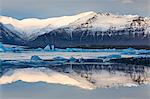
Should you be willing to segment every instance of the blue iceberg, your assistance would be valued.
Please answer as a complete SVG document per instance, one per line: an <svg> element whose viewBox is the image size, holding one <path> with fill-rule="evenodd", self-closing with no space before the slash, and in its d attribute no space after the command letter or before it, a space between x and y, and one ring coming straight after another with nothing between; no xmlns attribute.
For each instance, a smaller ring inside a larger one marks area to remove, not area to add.
<svg viewBox="0 0 150 99"><path fill-rule="evenodd" d="M0 52L5 52L6 50L6 49L0 41Z"/></svg>
<svg viewBox="0 0 150 99"><path fill-rule="evenodd" d="M121 58L121 55L117 54L114 54L106 56L101 56L97 58L107 58L109 59L112 58L110 59L115 58Z"/></svg>
<svg viewBox="0 0 150 99"><path fill-rule="evenodd" d="M77 59L73 57L72 57L68 60L71 62L77 62L79 60Z"/></svg>
<svg viewBox="0 0 150 99"><path fill-rule="evenodd" d="M31 57L31 60L38 61L38 60L42 60L39 56L35 55Z"/></svg>

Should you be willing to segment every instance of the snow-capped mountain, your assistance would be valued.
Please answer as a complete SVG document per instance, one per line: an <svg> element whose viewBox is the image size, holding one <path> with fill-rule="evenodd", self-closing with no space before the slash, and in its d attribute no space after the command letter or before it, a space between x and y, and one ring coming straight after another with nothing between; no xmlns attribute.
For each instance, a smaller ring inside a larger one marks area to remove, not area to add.
<svg viewBox="0 0 150 99"><path fill-rule="evenodd" d="M107 46L121 46L119 45L128 46L149 46L150 32L150 18L138 16L139 15L115 15L108 13L98 13L94 12L90 11L92 12L87 12L72 16L66 16L54 18L42 19L31 18L27 19L19 20L9 17L3 16L0 17L0 21L7 29L16 34L21 38L25 40L26 41L26 45L32 47L44 47L49 44L53 44L57 47L89 47L94 46L92 47Z"/></svg>
<svg viewBox="0 0 150 99"><path fill-rule="evenodd" d="M94 12L85 12L87 13L83 13L73 16L67 16L52 18L43 19L31 18L19 20L11 17L4 16L0 16L0 22L6 25L12 25L12 27L8 27L11 31L13 27L16 31L17 31L21 33L26 39L28 39L32 37L37 36L46 32L48 32L59 27L67 25L70 23L71 23L80 18L90 14Z"/></svg>

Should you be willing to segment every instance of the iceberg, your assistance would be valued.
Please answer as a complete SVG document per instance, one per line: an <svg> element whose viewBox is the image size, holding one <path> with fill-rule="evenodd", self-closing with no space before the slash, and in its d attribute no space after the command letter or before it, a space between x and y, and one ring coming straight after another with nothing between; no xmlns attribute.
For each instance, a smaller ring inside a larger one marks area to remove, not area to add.
<svg viewBox="0 0 150 99"><path fill-rule="evenodd" d="M107 59L114 58L121 58L121 55L117 54L114 54L106 56L101 56L97 58L109 58Z"/></svg>
<svg viewBox="0 0 150 99"><path fill-rule="evenodd" d="M39 48L35 49L35 51L43 51L43 49L42 48Z"/></svg>
<svg viewBox="0 0 150 99"><path fill-rule="evenodd" d="M131 55L135 55L137 53L134 51L130 52L123 52L120 54Z"/></svg>
<svg viewBox="0 0 150 99"><path fill-rule="evenodd" d="M73 57L72 57L68 60L71 62L75 62L79 59L77 59Z"/></svg>
<svg viewBox="0 0 150 99"><path fill-rule="evenodd" d="M66 48L66 52L73 52L73 49L71 48Z"/></svg>
<svg viewBox="0 0 150 99"><path fill-rule="evenodd" d="M127 48L129 49L124 49L122 53L121 54L131 55L136 54L136 49L132 48Z"/></svg>
<svg viewBox="0 0 150 99"><path fill-rule="evenodd" d="M35 55L31 57L31 60L38 61L38 60L42 60L39 56Z"/></svg>
<svg viewBox="0 0 150 99"><path fill-rule="evenodd" d="M2 43L0 41L0 52L5 52L6 50Z"/></svg>
<svg viewBox="0 0 150 99"><path fill-rule="evenodd" d="M55 46L53 45L51 45L51 49L54 50L55 50Z"/></svg>
<svg viewBox="0 0 150 99"><path fill-rule="evenodd" d="M138 50L137 53L138 54L150 54L150 50L148 50L140 49L142 50Z"/></svg>
<svg viewBox="0 0 150 99"><path fill-rule="evenodd" d="M63 49L55 48L55 51L60 52L65 52L67 50Z"/></svg>
<svg viewBox="0 0 150 99"><path fill-rule="evenodd" d="M121 55L113 54L114 55L109 55L108 58L121 58Z"/></svg>
<svg viewBox="0 0 150 99"><path fill-rule="evenodd" d="M43 49L46 51L50 51L50 50L54 51L55 50L55 46L53 45L48 45Z"/></svg>
<svg viewBox="0 0 150 99"><path fill-rule="evenodd" d="M49 51L50 50L50 46L48 44L44 49L45 51Z"/></svg>

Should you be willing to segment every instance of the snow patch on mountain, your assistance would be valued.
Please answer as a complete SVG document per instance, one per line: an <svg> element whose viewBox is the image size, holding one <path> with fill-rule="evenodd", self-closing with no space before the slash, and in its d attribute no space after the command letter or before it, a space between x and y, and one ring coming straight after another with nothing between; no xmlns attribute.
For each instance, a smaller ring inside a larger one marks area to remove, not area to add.
<svg viewBox="0 0 150 99"><path fill-rule="evenodd" d="M137 15L122 15L124 16L119 15L115 15L108 13L92 13L87 16L77 20L77 21L74 22L68 25L68 27L71 27L69 28L73 30L76 29L90 29L94 31L106 31L110 29L115 30L120 30L126 28L132 27L135 28L139 28L143 27L147 29L150 28L150 19L148 18L144 18Z"/></svg>

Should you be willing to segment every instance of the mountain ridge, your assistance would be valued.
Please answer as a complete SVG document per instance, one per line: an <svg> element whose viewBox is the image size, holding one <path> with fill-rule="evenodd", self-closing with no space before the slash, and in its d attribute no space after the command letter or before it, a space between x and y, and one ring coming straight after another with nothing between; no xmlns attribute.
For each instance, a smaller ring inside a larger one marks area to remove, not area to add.
<svg viewBox="0 0 150 99"><path fill-rule="evenodd" d="M25 45L32 47L44 47L49 44L50 45L56 45L56 47L70 47L89 46L97 46L102 45L100 46L109 45L124 45L123 41L128 47L128 45L149 46L150 32L150 18L146 17L143 17L135 15L116 15L109 13L98 13L94 12L90 11L92 12L87 12L72 16L66 16L57 18L39 19L31 18L33 19L24 19L20 21L23 23L17 22L20 20L13 22L11 18L7 18L11 21L5 20L1 20L4 19L0 17L0 21L3 25L2 29L5 25L5 28L9 29L11 32L16 33L20 35L20 38L24 39L26 41ZM116 42L118 39L121 43ZM94 41L94 40L94 39L98 41ZM64 45L69 44L66 46ZM31 23L33 24L28 24ZM0 31L3 32L5 31ZM38 46L37 44L38 41Z"/></svg>

